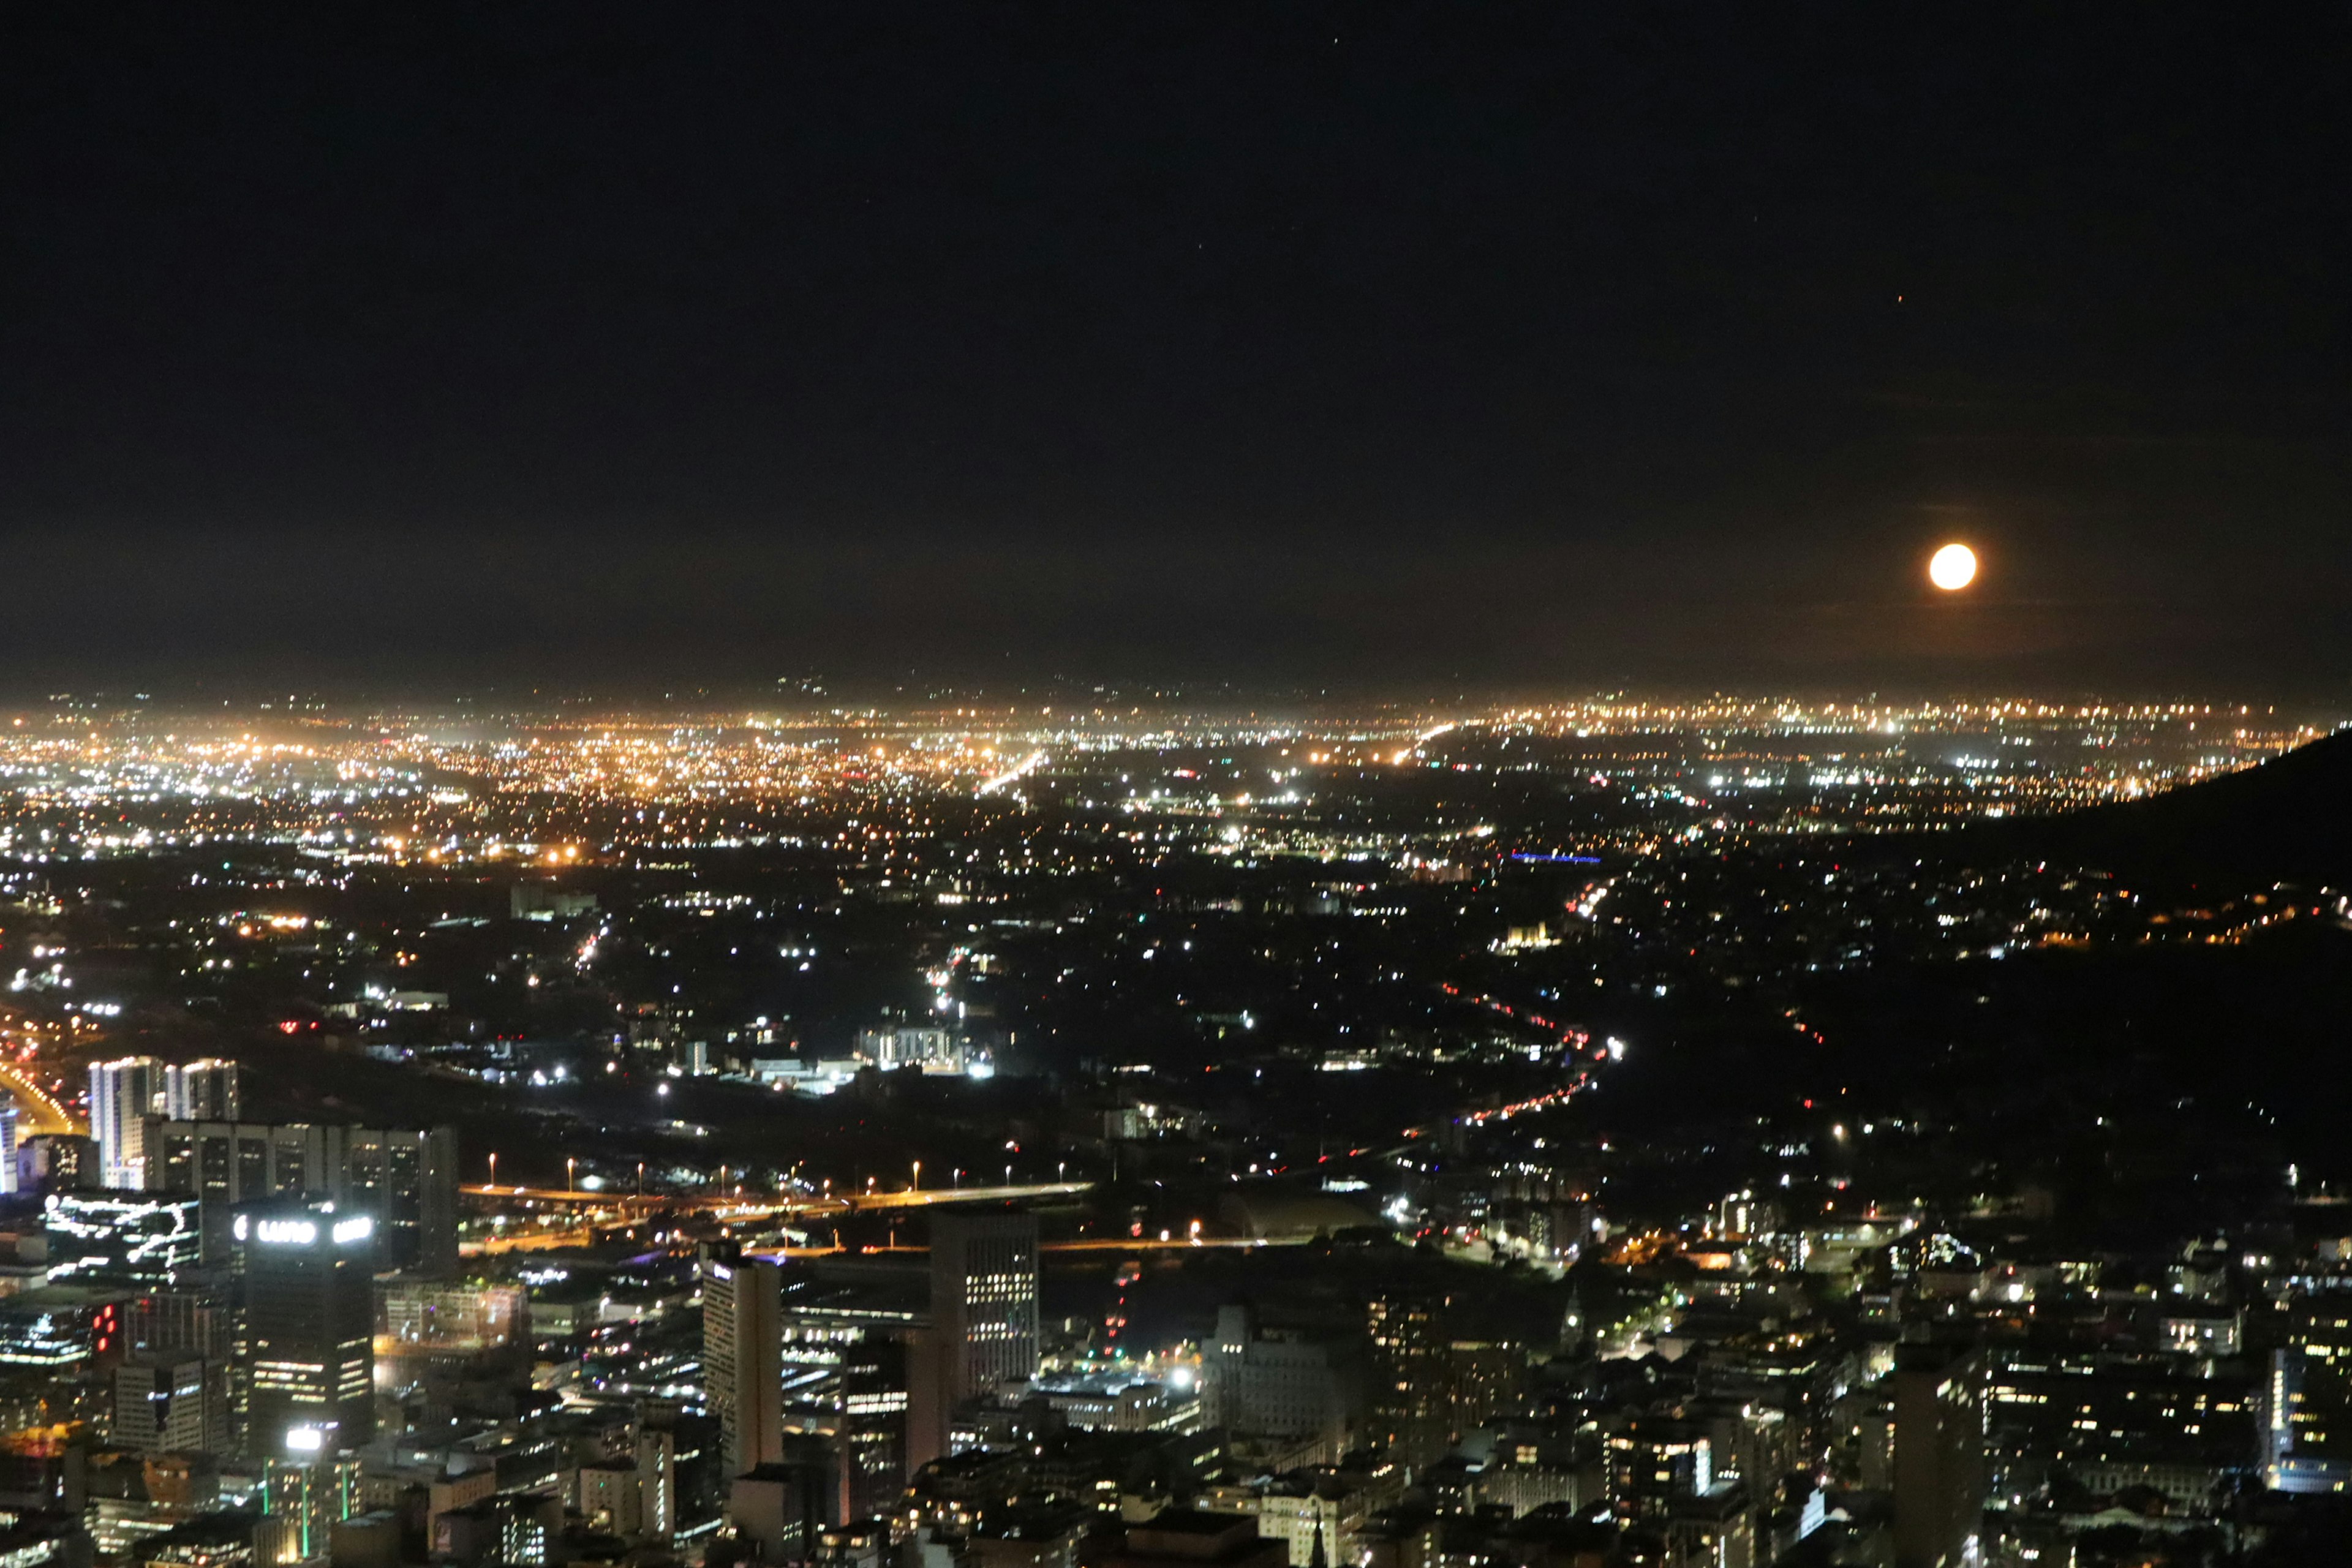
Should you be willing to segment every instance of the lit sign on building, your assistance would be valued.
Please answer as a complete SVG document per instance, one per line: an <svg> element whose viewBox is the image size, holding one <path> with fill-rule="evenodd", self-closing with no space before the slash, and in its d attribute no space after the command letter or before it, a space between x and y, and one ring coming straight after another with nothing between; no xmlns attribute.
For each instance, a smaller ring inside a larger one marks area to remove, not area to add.
<svg viewBox="0 0 2352 1568"><path fill-rule="evenodd" d="M320 1234L318 1223L310 1219L263 1218L256 1221L247 1215L238 1215L233 1222L233 1236L239 1241L255 1240L267 1245L315 1246ZM373 1215L357 1215L334 1221L329 1233L334 1246L347 1247L369 1238L374 1230Z"/></svg>

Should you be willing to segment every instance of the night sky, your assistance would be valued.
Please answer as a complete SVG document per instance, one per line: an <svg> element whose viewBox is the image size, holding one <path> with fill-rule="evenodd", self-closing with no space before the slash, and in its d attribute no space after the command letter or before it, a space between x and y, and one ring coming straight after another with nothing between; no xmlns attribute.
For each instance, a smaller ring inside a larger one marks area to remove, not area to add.
<svg viewBox="0 0 2352 1568"><path fill-rule="evenodd" d="M314 686L386 691L509 683L1003 682L1045 677L1528 691L1722 687L2352 698L2352 245L2347 12L2238 7L809 5L310 8L16 6L0 24L0 688ZM1977 543L1990 570L1964 602L1927 602L1926 554L1952 536Z"/></svg>

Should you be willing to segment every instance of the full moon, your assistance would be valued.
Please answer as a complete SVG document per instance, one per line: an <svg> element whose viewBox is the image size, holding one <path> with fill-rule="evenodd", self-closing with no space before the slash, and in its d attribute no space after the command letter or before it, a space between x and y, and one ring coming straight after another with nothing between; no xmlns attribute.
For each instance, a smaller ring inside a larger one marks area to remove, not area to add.
<svg viewBox="0 0 2352 1568"><path fill-rule="evenodd" d="M1965 588L1974 580L1978 567L1977 558L1970 547L1956 542L1944 545L1935 552L1929 563L1928 574L1931 582L1937 589L1951 592Z"/></svg>

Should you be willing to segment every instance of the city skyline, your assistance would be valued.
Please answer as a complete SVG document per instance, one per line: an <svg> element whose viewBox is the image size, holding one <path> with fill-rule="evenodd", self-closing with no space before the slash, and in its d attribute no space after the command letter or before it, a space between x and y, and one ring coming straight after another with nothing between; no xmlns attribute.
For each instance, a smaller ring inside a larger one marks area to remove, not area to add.
<svg viewBox="0 0 2352 1568"><path fill-rule="evenodd" d="M0 23L0 1558L7 1568L2343 1568L2352 1526L2352 376L2347 19L2179 2L2125 12L1388 5L672 8L529 1L472 9L15 8Z"/></svg>

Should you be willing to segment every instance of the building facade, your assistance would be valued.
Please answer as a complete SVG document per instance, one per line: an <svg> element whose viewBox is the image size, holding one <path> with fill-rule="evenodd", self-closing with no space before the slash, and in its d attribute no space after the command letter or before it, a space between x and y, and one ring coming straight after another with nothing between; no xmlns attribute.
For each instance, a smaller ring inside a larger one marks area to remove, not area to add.
<svg viewBox="0 0 2352 1568"><path fill-rule="evenodd" d="M91 1135L99 1149L98 1185L142 1191L147 1187L146 1136L148 1118L159 1108L166 1069L158 1059L142 1057L94 1063L89 1068L89 1115Z"/></svg>
<svg viewBox="0 0 2352 1568"><path fill-rule="evenodd" d="M373 1281L375 1224L373 1215L325 1201L280 1200L245 1206L236 1215L232 1230L242 1258L246 1310L245 1380L247 1392L247 1446L257 1455L305 1458L358 1447L373 1434Z"/></svg>
<svg viewBox="0 0 2352 1568"><path fill-rule="evenodd" d="M318 1123L271 1124L156 1119L144 1130L144 1184L149 1190L194 1194L204 1201L208 1258L227 1255L226 1216L237 1205L270 1198L315 1198L373 1215L378 1226L378 1257L383 1266L446 1275L457 1268L457 1150L453 1128L393 1129Z"/></svg>
<svg viewBox="0 0 2352 1568"><path fill-rule="evenodd" d="M43 1222L49 1259L48 1278L52 1283L109 1282L164 1285L201 1262L203 1249L198 1199L182 1194L103 1190L53 1192L44 1200Z"/></svg>
<svg viewBox="0 0 2352 1568"><path fill-rule="evenodd" d="M719 1422L723 1462L730 1479L781 1459L782 1450L781 1278L773 1262L725 1256L715 1250L706 1251L698 1266L703 1308L705 1397Z"/></svg>
<svg viewBox="0 0 2352 1568"><path fill-rule="evenodd" d="M940 1211L932 1215L930 1257L932 1320L939 1342L941 1404L946 1411L969 1399L986 1395L1034 1376L1038 1363L1038 1226L1035 1215L1024 1213L970 1215Z"/></svg>
<svg viewBox="0 0 2352 1568"><path fill-rule="evenodd" d="M187 1063L171 1065L164 1069L162 1111L172 1121L236 1121L242 1117L240 1071L237 1062L223 1058L203 1058Z"/></svg>

